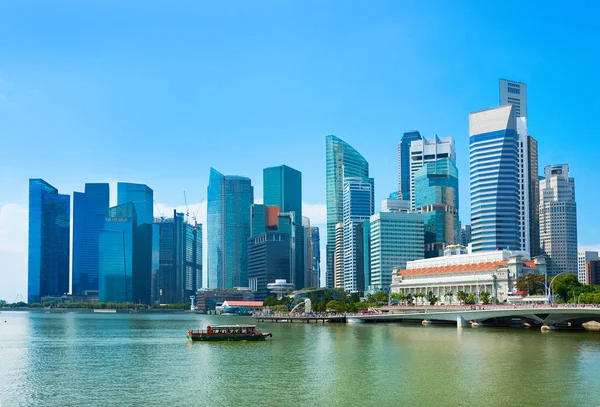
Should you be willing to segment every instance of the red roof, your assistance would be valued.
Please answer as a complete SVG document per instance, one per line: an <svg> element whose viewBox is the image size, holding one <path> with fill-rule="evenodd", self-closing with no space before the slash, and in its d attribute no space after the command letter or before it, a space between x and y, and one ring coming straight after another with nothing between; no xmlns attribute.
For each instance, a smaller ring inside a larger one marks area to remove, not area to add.
<svg viewBox="0 0 600 407"><path fill-rule="evenodd" d="M228 301L224 301L225 304L226 302L228 306L238 306L255 307L259 307L263 306L263 302L261 301L230 301L226 300Z"/></svg>
<svg viewBox="0 0 600 407"><path fill-rule="evenodd" d="M442 273L446 274L455 273L472 272L492 270L504 265L508 264L508 261L500 261L496 262L479 263L471 264L454 265L444 266L404 270L400 270L396 273L401 276L410 276L423 275L438 274Z"/></svg>
<svg viewBox="0 0 600 407"><path fill-rule="evenodd" d="M530 294L526 291L520 290L522 291L517 291L516 294L519 295L526 295Z"/></svg>

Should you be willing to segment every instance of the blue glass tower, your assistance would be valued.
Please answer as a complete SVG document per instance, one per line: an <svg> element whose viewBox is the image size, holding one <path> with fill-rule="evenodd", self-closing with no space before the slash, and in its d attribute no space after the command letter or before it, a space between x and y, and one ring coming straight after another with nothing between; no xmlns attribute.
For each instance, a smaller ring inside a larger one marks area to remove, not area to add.
<svg viewBox="0 0 600 407"><path fill-rule="evenodd" d="M287 166L283 165L281 166L266 168L263 171L263 200L265 205L270 206L278 206L281 212L286 213L294 212L294 226L295 230L290 243L293 247L295 261L293 278L290 282L294 283L296 289L304 288L306 279L306 271L304 264L304 230L302 224L302 177L301 172Z"/></svg>
<svg viewBox="0 0 600 407"><path fill-rule="evenodd" d="M99 234L104 227L105 219L109 205L109 183L85 183L85 193L74 192L73 217L73 244L72 265L73 269L72 278L72 295L84 295L89 291L98 291L99 261Z"/></svg>
<svg viewBox="0 0 600 407"><path fill-rule="evenodd" d="M59 194L57 189L41 179L29 179L29 186L28 272L28 303L40 302L42 297L49 295L62 295L69 292L70 208L70 195Z"/></svg>
<svg viewBox="0 0 600 407"><path fill-rule="evenodd" d="M499 249L520 250L520 235L519 145L515 109L513 105L502 106L470 114L470 165L472 249L475 252Z"/></svg>
<svg viewBox="0 0 600 407"><path fill-rule="evenodd" d="M458 171L453 159L446 157L426 164L414 173L415 192L414 201L416 209L424 215L425 238L425 258L442 256L445 246L456 244L459 231L458 214Z"/></svg>
<svg viewBox="0 0 600 407"><path fill-rule="evenodd" d="M362 155L351 146L336 136L330 135L326 137L326 194L327 216L326 273L326 285L329 289L334 287L334 263L336 224L343 222L343 183L344 177L369 177L369 165Z"/></svg>
<svg viewBox="0 0 600 407"><path fill-rule="evenodd" d="M320 271L321 254L320 245L320 238L319 227L312 226L311 229L311 239L312 267L312 271L313 275L311 280L315 286L319 287L321 286L320 279L321 272Z"/></svg>
<svg viewBox="0 0 600 407"><path fill-rule="evenodd" d="M364 291L364 283L363 279L364 273L359 273L359 268L358 261L363 258L362 252L364 245L357 245L357 226L365 221L370 220L370 216L374 213L374 181L372 178L348 177L344 179L343 204L343 247L344 289L348 292L360 292Z"/></svg>
<svg viewBox="0 0 600 407"><path fill-rule="evenodd" d="M132 202L136 208L138 226L145 223L152 224L154 220L153 213L153 190L145 184L127 183L118 182L117 187L118 192L117 197L117 204L120 205L128 202Z"/></svg>
<svg viewBox="0 0 600 407"><path fill-rule="evenodd" d="M247 262L247 241L250 236L251 214L251 208L254 198L253 189L250 179L246 177L223 175L211 167L207 195L207 235L208 287L226 289L241 286L248 287Z"/></svg>
<svg viewBox="0 0 600 407"><path fill-rule="evenodd" d="M411 200L410 191L411 187L410 182L410 146L412 141L419 140L423 138L417 130L404 133L402 138L398 145L398 197L395 199Z"/></svg>
<svg viewBox="0 0 600 407"><path fill-rule="evenodd" d="M134 254L134 249L137 227L137 215L133 203L129 202L124 204L109 208L105 220L105 224L99 235L99 302L133 302Z"/></svg>

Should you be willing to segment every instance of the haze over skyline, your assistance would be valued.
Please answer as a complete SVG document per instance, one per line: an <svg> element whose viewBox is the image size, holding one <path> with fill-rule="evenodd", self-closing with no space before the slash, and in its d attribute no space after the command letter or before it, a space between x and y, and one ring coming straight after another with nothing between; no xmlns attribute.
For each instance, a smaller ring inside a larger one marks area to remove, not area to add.
<svg viewBox="0 0 600 407"><path fill-rule="evenodd" d="M145 183L153 189L159 211L169 217L174 207L185 213L183 193L185 189L190 210L205 226L206 191L210 166L223 173L251 177L257 202L262 202L262 169L282 163L303 172L303 211L321 231L322 248L325 241L325 136L332 133L352 145L368 160L375 183L375 204L397 189L397 144L404 131L418 130L426 137L455 137L459 174L461 223L470 224L469 193L468 113L498 105L498 79L503 78L524 82L528 87L528 130L539 142L540 175L545 165L567 163L575 180L580 246L600 248L600 227L593 207L600 196L596 182L596 151L600 146L591 123L600 111L600 87L595 70L598 58L593 52L600 38L594 19L599 7L592 3L569 8L545 7L542 2L496 4L461 2L380 2L368 5L360 2L231 2L227 4L182 2L168 8L162 2L46 2L7 1L0 4L0 186L0 298L12 302L18 293L26 296L28 179L40 177L67 194L83 190L85 182L110 182L112 204L116 203L116 181ZM323 249L321 269L326 269Z"/></svg>

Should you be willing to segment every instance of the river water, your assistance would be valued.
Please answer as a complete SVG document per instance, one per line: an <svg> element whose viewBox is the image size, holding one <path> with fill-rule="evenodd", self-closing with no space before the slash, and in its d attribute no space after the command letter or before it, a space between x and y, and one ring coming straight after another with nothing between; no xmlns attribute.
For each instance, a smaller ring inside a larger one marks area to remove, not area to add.
<svg viewBox="0 0 600 407"><path fill-rule="evenodd" d="M189 343L185 337L187 330L204 327L208 324L253 323L249 317L212 316L188 314L122 314L5 312L0 317L0 406L312 406L585 406L600 406L600 333L542 332L538 330L487 328L467 328L460 330L454 327L388 324L288 324L260 323L259 328L274 335L266 342Z"/></svg>

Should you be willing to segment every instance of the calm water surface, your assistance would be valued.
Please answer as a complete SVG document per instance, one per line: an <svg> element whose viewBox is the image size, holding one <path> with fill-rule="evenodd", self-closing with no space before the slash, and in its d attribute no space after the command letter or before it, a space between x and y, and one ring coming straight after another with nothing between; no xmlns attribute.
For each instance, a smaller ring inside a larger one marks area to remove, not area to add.
<svg viewBox="0 0 600 407"><path fill-rule="evenodd" d="M184 338L188 329L204 327L208 324L249 323L251 318L178 314L122 314L5 312L0 315L0 402L1 406L264 406L504 406L600 406L600 334L554 332L545 335L536 330L482 328L458 330L448 326L345 324L320 325L262 323L258 327L274 334L272 341L232 343L190 343Z"/></svg>

